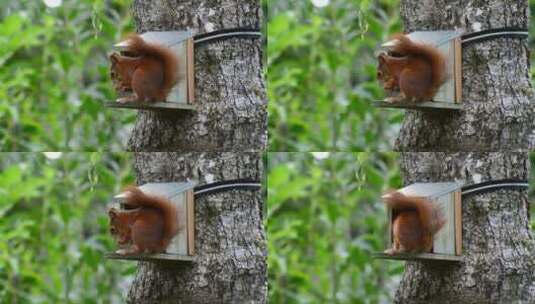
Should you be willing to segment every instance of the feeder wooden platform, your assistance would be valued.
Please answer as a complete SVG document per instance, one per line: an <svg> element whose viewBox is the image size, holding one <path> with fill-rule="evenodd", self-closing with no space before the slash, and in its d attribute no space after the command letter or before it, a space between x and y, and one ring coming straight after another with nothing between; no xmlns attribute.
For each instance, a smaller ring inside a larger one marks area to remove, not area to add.
<svg viewBox="0 0 535 304"><path fill-rule="evenodd" d="M377 252L372 254L373 257L379 259L407 260L408 261L427 261L431 260L435 261L454 262L461 262L463 258L460 256L455 255L437 254L424 253L418 254L404 254L388 255L381 252Z"/></svg>
<svg viewBox="0 0 535 304"><path fill-rule="evenodd" d="M170 254L160 253L162 254L150 254L128 255L122 255L115 253L108 253L104 256L109 259L134 260L151 261L165 260L180 261L193 261L193 256L182 255Z"/></svg>
<svg viewBox="0 0 535 304"><path fill-rule="evenodd" d="M194 105L190 104L170 102L165 102L143 103L139 103L133 102L127 103L111 102L107 102L104 106L111 108L137 109L154 110L182 110L195 111L196 109Z"/></svg>
<svg viewBox="0 0 535 304"><path fill-rule="evenodd" d="M413 103L394 103L382 101L376 101L372 103L374 107L383 108L399 108L404 109L427 110L444 110L457 111L462 109L462 104L458 103L440 102L436 101L432 101Z"/></svg>

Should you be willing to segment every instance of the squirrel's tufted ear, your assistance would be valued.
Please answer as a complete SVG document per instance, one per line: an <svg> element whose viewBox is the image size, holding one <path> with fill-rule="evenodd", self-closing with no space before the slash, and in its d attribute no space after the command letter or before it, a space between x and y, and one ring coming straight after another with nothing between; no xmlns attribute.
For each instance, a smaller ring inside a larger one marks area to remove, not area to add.
<svg viewBox="0 0 535 304"><path fill-rule="evenodd" d="M108 214L110 218L111 219L115 219L117 216L118 210L114 208L110 208L112 209L109 209Z"/></svg>
<svg viewBox="0 0 535 304"><path fill-rule="evenodd" d="M119 54L118 54L114 52L115 53L110 54L109 57L111 62L113 63L117 63L119 61L118 58Z"/></svg>
<svg viewBox="0 0 535 304"><path fill-rule="evenodd" d="M386 54L382 53L378 55L378 62L380 63L384 63L386 62L385 55Z"/></svg>

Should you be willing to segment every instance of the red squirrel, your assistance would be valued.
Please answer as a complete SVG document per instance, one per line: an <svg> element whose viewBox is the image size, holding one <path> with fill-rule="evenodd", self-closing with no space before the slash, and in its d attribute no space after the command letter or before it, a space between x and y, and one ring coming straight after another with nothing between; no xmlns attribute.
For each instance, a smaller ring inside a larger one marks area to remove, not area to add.
<svg viewBox="0 0 535 304"><path fill-rule="evenodd" d="M164 252L170 242L179 229L179 224L177 221L177 208L165 198L146 194L136 187L131 186L126 188L125 195L125 204L137 208L128 210L118 210L112 207L108 213L110 220L110 231L117 241L120 246L124 247L130 245L128 249L120 249L116 252L123 255L145 253L157 253Z"/></svg>
<svg viewBox="0 0 535 304"><path fill-rule="evenodd" d="M152 43L147 43L138 34L130 34L127 39L128 44L123 52L132 56L123 56L117 53L112 53L110 56L111 66L110 73L115 89L122 93L126 91L133 90L133 95L122 97L117 102L141 102L164 101L172 88L178 80L178 75L177 70L178 64L178 60L174 53L168 48L164 46Z"/></svg>
<svg viewBox="0 0 535 304"><path fill-rule="evenodd" d="M393 220L392 227L393 242L392 248L385 250L385 254L392 255L403 253L426 253L432 251L434 237L437 232L443 227L446 221L439 206L432 204L427 198L406 196L399 192L392 192L383 196L386 205L392 209Z"/></svg>
<svg viewBox="0 0 535 304"><path fill-rule="evenodd" d="M393 91L399 89L401 95L387 98L386 101L391 102L397 102L406 101L410 102L431 101L439 88L445 80L445 59L441 52L435 47L428 45L411 41L408 37L402 34L397 34L393 36L395 43L391 50L388 54L384 53L379 54L378 59L378 65L377 78L382 84L384 89L388 91Z"/></svg>

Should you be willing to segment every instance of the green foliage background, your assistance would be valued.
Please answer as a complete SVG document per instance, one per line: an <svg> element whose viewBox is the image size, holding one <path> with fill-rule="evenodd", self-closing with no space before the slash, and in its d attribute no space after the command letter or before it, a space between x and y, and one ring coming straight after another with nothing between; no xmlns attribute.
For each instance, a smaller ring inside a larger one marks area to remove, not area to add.
<svg viewBox="0 0 535 304"><path fill-rule="evenodd" d="M118 193L126 184L134 183L131 171L131 155L127 153L117 154L83 153L65 153L58 159L47 159L43 153L0 153L0 254L0 303L121 303L137 264L107 260L102 256L116 247L108 232L107 204L114 193Z"/></svg>
<svg viewBox="0 0 535 304"><path fill-rule="evenodd" d="M535 48L535 22L533 22L533 14L535 11L535 0L529 0L530 11L531 13L530 18L531 16L529 31L529 49L532 50ZM535 87L535 65L533 64L535 61L535 52L531 51L530 53L531 57L531 74L532 86Z"/></svg>
<svg viewBox="0 0 535 304"><path fill-rule="evenodd" d="M115 96L109 79L107 53L124 32L133 31L133 23L129 14L130 0L65 0L60 7L47 8L43 1L24 0L20 1L0 1L0 151L116 151L125 150L126 137L133 124L136 112L115 110L104 108L103 103L112 100Z"/></svg>

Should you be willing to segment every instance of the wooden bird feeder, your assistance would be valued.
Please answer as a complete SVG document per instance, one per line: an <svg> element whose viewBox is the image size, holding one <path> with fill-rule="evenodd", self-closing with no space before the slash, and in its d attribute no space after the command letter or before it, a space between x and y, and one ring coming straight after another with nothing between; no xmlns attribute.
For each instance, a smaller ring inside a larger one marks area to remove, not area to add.
<svg viewBox="0 0 535 304"><path fill-rule="evenodd" d="M433 204L438 204L446 220L445 224L442 228L435 236L433 244L432 252L428 253L414 254L405 254L389 255L382 253L374 253L375 258L402 260L427 260L450 261L461 261L462 243L462 223L461 200L461 184L457 183L416 183L398 190L398 191L407 196L411 196L424 197L430 200ZM389 207L388 210L388 230L387 241L389 249L393 244L392 225L395 215Z"/></svg>
<svg viewBox="0 0 535 304"><path fill-rule="evenodd" d="M195 227L194 220L194 198L193 191L195 184L192 182L179 183L173 182L171 183L151 183L145 184L139 187L145 193L164 197L176 205L178 212L178 221L184 223L179 231L168 246L165 253L151 254L127 255L122 255L115 253L106 254L106 257L112 259L139 260L163 260L186 261L192 261L194 253L194 231ZM110 207L114 207L120 210L126 210L128 206L124 204L125 192L115 196L113 201Z"/></svg>
<svg viewBox="0 0 535 304"><path fill-rule="evenodd" d="M155 43L169 47L176 55L178 59L178 81L168 95L167 100L147 103L133 102L120 103L116 101L106 103L105 106L113 108L147 109L158 110L194 110L194 45L193 36L190 31L165 31L161 32L147 32L140 35L146 42ZM122 55L128 55L123 52L128 44L128 40L116 43L115 48Z"/></svg>
<svg viewBox="0 0 535 304"><path fill-rule="evenodd" d="M417 31L407 35L412 41L426 44L434 46L442 52L445 58L446 72L446 80L440 88L432 100L420 102L397 102L377 101L373 103L375 107L394 108L400 108L424 110L460 110L462 107L461 101L462 95L462 59L461 32L457 31ZM395 44L395 41L389 41L381 45L380 52L384 52L388 53ZM400 92L390 92L391 96L396 96Z"/></svg>

